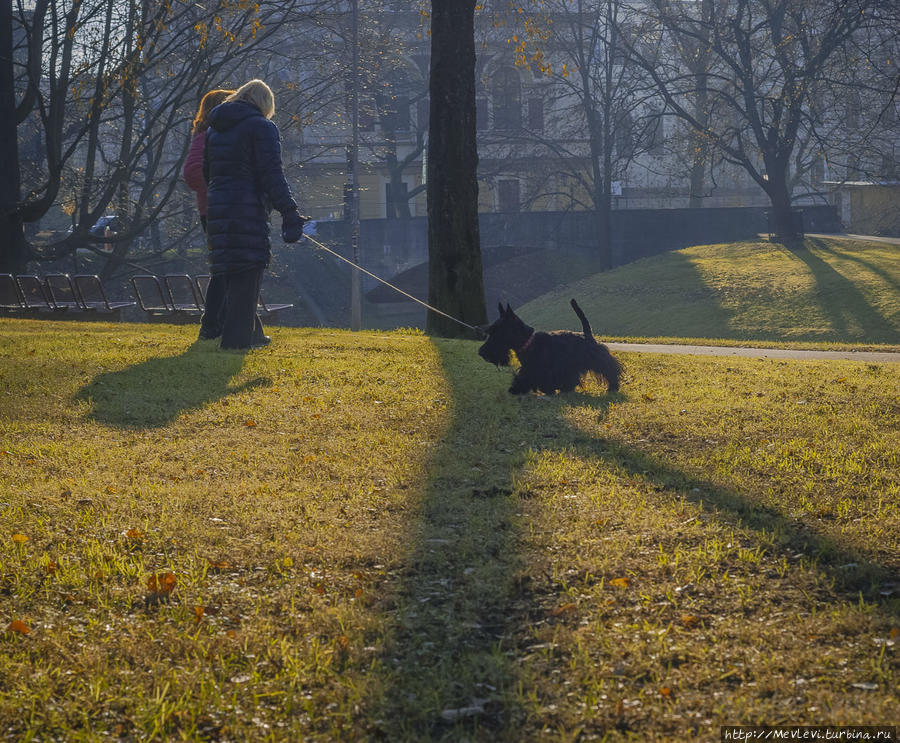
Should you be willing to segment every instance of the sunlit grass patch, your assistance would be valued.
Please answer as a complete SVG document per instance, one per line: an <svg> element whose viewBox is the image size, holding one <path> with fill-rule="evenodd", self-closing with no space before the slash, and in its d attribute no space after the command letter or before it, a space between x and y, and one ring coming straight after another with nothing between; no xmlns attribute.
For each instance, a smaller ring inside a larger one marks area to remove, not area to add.
<svg viewBox="0 0 900 743"><path fill-rule="evenodd" d="M569 296L576 297L594 326L595 334L607 337L655 337L720 339L732 341L878 344L900 347L900 250L888 244L807 238L801 249L763 241L696 246L635 262L611 271L590 276L560 292L553 292L523 307L522 314L526 321L542 328L577 328L578 322L568 305Z"/></svg>
<svg viewBox="0 0 900 743"><path fill-rule="evenodd" d="M142 325L89 325L3 320L0 325L0 725L13 739L462 740L718 739L718 725L740 723L890 723L896 709L900 623L900 377L893 365L625 354L628 375L619 395L596 386L568 395L511 397L508 374L480 361L471 342L431 340L420 334L273 329L273 346L247 355L224 354L193 340L195 328Z"/></svg>

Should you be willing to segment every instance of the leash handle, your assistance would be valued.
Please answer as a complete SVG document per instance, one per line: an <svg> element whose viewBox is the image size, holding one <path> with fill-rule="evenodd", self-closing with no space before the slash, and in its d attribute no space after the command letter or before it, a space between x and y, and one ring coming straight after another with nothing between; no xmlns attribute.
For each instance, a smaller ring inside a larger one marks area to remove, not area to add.
<svg viewBox="0 0 900 743"><path fill-rule="evenodd" d="M304 234L303 237L322 249L346 263L392 289L402 295L433 312L457 323L473 331L478 335L483 337L483 331L478 327L471 325L440 310L432 306L392 284L336 252L309 235Z"/></svg>

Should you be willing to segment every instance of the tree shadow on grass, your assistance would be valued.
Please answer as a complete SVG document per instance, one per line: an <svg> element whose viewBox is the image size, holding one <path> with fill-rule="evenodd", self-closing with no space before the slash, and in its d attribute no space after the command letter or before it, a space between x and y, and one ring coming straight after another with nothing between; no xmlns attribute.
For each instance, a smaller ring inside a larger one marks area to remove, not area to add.
<svg viewBox="0 0 900 743"><path fill-rule="evenodd" d="M852 261L867 270L872 274L883 281L895 291L900 292L900 278L895 274L890 273L885 270L884 266L862 258L859 250L852 252L848 250L840 250L826 243L820 239L811 239L812 244L819 250L828 252L841 260ZM890 248L890 246L878 246L884 248Z"/></svg>
<svg viewBox="0 0 900 743"><path fill-rule="evenodd" d="M237 386L230 386L230 382L242 369L245 354L238 352L224 352L200 343L195 343L178 356L155 357L127 368L98 375L76 393L75 399L88 402L91 406L90 417L97 422L126 429L161 427L167 425L184 412L200 408L221 398L270 384L270 380L263 378L254 379Z"/></svg>
<svg viewBox="0 0 900 743"><path fill-rule="evenodd" d="M384 648L379 679L382 697L376 703L373 737L393 741L519 741L538 731L521 701L541 690L521 688L519 665L526 650L516 644L536 621L559 621L546 613L556 603L539 594L553 589L518 583L526 567L522 545L529 530L545 528L525 520L517 479L528 459L545 452L558 452L599 462L621 474L620 480L643 482L662 498L681 497L698 505L711 516L765 536L774 535L774 550L787 558L801 552L815 561L815 568L834 581L828 597L854 602L861 596L878 603L889 616L896 616L896 607L879 599L880 585L899 580L895 569L864 558L804 522L754 502L752 497L694 476L666 460L631 446L593 436L567 420L572 407L589 407L594 420L603 421L611 406L627 402L627 395L576 394L515 399L474 359L474 345L437 343L450 389L454 418L430 464L431 478L425 491L418 533L410 535L411 550L402 585L398 586L398 612Z"/></svg>
<svg viewBox="0 0 900 743"><path fill-rule="evenodd" d="M831 264L808 248L810 247L836 257L835 252L820 239L810 239L807 243L789 246L791 254L806 264L816 281L822 294L821 308L831 325L833 332L841 338L862 340L870 342L897 342L897 330L870 302L858 286L835 269Z"/></svg>

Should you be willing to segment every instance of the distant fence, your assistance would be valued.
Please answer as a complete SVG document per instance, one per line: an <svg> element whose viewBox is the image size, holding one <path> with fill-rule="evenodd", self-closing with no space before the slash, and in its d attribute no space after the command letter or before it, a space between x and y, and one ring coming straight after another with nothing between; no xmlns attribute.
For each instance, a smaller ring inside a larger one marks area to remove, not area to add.
<svg viewBox="0 0 900 743"><path fill-rule="evenodd" d="M750 239L768 231L767 207L731 207L727 208L673 209L625 209L612 211L613 263L618 266L646 257L696 244L716 243ZM596 250L592 214L584 212L523 212L512 214L481 214L479 220L481 244L486 251L505 249L520 253L523 248L554 249L564 252L592 253ZM401 269L427 261L427 221L423 216L403 222L399 220L365 220L361 222L359 248L362 264L368 268ZM797 208L802 212L804 229L809 232L838 232L842 228L835 208L829 205L808 205ZM318 238L346 253L350 241L348 222L317 222Z"/></svg>

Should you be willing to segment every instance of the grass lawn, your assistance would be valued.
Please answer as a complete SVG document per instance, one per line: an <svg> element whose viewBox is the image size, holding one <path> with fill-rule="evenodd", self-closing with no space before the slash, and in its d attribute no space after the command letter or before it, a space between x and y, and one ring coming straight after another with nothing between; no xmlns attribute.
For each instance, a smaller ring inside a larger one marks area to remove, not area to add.
<svg viewBox="0 0 900 743"><path fill-rule="evenodd" d="M794 249L766 241L696 246L631 263L610 272L591 275L560 291L550 293L524 306L519 314L530 324L543 328L581 328L567 301L575 296L591 321L596 335L607 338L632 339L641 337L710 339L714 342L801 343L822 347L850 344L858 348L884 343L900 351L900 247L890 244L829 239L807 238L802 248Z"/></svg>
<svg viewBox="0 0 900 743"><path fill-rule="evenodd" d="M474 342L433 340L417 333L372 333L274 328L272 347L246 355L216 351L212 342L193 343L196 327L5 320L0 320L0 738L7 740L325 740L445 741L719 740L720 724L897 724L900 679L900 374L896 365L622 354L628 372L620 395L593 388L557 397L509 397L509 376L478 359Z"/></svg>

